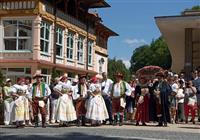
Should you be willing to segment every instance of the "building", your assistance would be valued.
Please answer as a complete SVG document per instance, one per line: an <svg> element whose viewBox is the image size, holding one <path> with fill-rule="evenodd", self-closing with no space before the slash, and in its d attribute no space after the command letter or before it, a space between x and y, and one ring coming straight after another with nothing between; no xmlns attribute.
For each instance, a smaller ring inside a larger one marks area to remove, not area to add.
<svg viewBox="0 0 200 140"><path fill-rule="evenodd" d="M184 70L187 74L191 72L191 70L198 68L200 65L200 11L188 10L184 11L181 15L175 16L167 16L155 17L156 23L167 43L172 57L172 70L176 72L180 72L180 71Z"/></svg>
<svg viewBox="0 0 200 140"><path fill-rule="evenodd" d="M52 68L56 66L56 72L60 74L65 72L69 73L70 77L73 77L77 74L86 74L93 75L97 73L106 72L108 60L107 44L109 36L117 36L117 34L102 24L101 19L97 13L91 13L88 11L92 8L99 8L110 7L110 5L103 0L28 0L1 0L0 3L0 67L6 77L14 79L20 76L31 76L35 73L37 69L41 69L43 75L45 75L45 79L49 82L51 77ZM54 52L56 52L56 60L55 57Z"/></svg>

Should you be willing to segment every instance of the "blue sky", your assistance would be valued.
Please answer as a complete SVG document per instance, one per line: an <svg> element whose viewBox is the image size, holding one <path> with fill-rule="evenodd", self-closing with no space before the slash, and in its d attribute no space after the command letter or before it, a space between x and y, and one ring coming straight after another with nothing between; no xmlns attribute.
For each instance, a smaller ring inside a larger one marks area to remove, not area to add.
<svg viewBox="0 0 200 140"><path fill-rule="evenodd" d="M131 57L133 50L139 46L144 44L148 44L154 39L158 38L161 34L155 23L154 16L162 16L179 15L184 9L189 8L195 5L200 5L200 0L106 0L111 6L111 8L107 8L97 9L98 12L103 21L104 24L120 35L119 37L110 37L108 44L108 48L109 58L113 58L122 59L127 66L129 65L129 61Z"/></svg>

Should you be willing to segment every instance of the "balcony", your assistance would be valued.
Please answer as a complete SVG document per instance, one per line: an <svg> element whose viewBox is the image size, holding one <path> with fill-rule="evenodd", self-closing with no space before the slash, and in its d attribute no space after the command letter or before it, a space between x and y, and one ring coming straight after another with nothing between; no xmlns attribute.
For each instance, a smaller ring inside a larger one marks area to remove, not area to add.
<svg viewBox="0 0 200 140"><path fill-rule="evenodd" d="M67 14L66 14L63 12L59 10L57 10L57 17L63 20L76 26L86 31L87 29L87 25L79 20ZM54 11L53 13L54 9L53 6L52 6L47 2L45 2L45 6L44 7L46 8L44 8L46 12L51 14L54 15ZM93 28L89 27L88 32L92 34L95 34L95 30Z"/></svg>
<svg viewBox="0 0 200 140"><path fill-rule="evenodd" d="M33 0L17 0L19 1L13 0L8 0L10 1L6 1L0 2L0 10L19 10L30 9L34 9L36 5L36 2Z"/></svg>

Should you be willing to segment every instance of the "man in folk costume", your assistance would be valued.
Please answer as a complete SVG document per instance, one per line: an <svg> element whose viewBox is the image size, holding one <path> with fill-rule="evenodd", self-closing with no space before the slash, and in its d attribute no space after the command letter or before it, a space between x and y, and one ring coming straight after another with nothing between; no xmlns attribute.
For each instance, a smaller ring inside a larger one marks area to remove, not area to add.
<svg viewBox="0 0 200 140"><path fill-rule="evenodd" d="M155 86L154 93L156 96L156 109L158 120L158 126L163 126L163 122L165 127L167 126L167 122L170 122L169 104L169 95L170 95L172 91L170 86L164 78L164 74L161 72L157 72L155 76L157 77L158 81L157 85Z"/></svg>
<svg viewBox="0 0 200 140"><path fill-rule="evenodd" d="M29 122L29 111L28 96L29 94L27 88L23 85L25 85L25 79L23 78L18 78L17 80L17 84L16 84L12 86L13 88L13 92L12 96L15 98L13 110L14 112L14 116L13 121L16 122L16 126L17 128L19 127L23 127L24 125L24 123L25 121L27 125Z"/></svg>
<svg viewBox="0 0 200 140"><path fill-rule="evenodd" d="M113 90L111 95L112 99L112 113L114 118L114 122L113 125L117 125L118 119L117 115L119 112L120 116L120 120L119 125L121 126L123 125L124 111L126 103L125 102L125 98L126 96L130 96L131 94L131 89L130 85L126 82L121 79L123 79L123 75L121 73L117 73L115 74L116 82L113 87Z"/></svg>
<svg viewBox="0 0 200 140"><path fill-rule="evenodd" d="M3 95L2 93L3 96L2 96L4 100L4 123L5 125L9 125L11 122L11 116L13 105L14 101L13 103L12 92L12 83L10 79L6 79L6 84L3 88L3 93L2 91Z"/></svg>
<svg viewBox="0 0 200 140"><path fill-rule="evenodd" d="M51 92L50 101L51 106L51 110L50 113L51 111L50 115L51 113L50 117L51 115L50 119L50 123L52 123L52 124L56 122L57 120L55 118L56 112L56 108L59 96L59 95L55 90L54 92L54 87L59 84L60 78L58 77L56 77L52 82L50 85Z"/></svg>
<svg viewBox="0 0 200 140"><path fill-rule="evenodd" d="M32 77L37 80L35 81L37 82L33 83L30 95L32 99L32 104L34 119L35 123L35 127L38 127L38 113L40 109L40 112L42 116L42 127L45 128L46 126L46 116L47 112L46 107L47 100L49 96L51 93L51 91L48 85L43 82L41 82L43 76L40 71L37 71L35 75Z"/></svg>
<svg viewBox="0 0 200 140"><path fill-rule="evenodd" d="M85 118L86 110L85 106L86 100L88 96L88 92L87 94L88 91L86 83L86 77L85 75L81 75L79 78L78 89L74 97L75 97L76 110L77 116L77 126L80 126L82 121L82 126L85 126Z"/></svg>
<svg viewBox="0 0 200 140"><path fill-rule="evenodd" d="M58 84L54 87L54 91L56 91L60 96L58 100L56 110L57 110L56 117L55 115L56 120L60 121L59 127L60 126L69 126L69 122L73 121L77 119L76 114L76 112L73 104L72 93L72 88L71 84L66 84L60 83L62 84Z"/></svg>
<svg viewBox="0 0 200 140"><path fill-rule="evenodd" d="M113 123L112 114L112 107L111 94L113 86L113 81L107 77L107 73L103 72L102 74L103 78L103 80L101 84L102 91L102 95L105 102L106 106L109 116L109 121L111 125ZM106 120L104 123L106 124Z"/></svg>

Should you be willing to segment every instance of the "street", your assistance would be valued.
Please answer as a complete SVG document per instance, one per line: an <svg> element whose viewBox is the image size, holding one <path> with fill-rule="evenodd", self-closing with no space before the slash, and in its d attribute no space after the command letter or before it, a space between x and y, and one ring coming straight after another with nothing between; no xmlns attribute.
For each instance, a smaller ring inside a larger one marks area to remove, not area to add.
<svg viewBox="0 0 200 140"><path fill-rule="evenodd" d="M40 139L49 140L57 139L59 140L70 139L75 140L82 139L93 140L91 139L100 140L106 139L111 140L127 139L140 140L145 140L162 139L160 140L168 139L173 140L171 139L182 140L199 140L200 134L200 126L199 124L193 125L188 124L188 125L183 124L171 125L171 124L167 127L159 127L153 126L156 124L151 124L148 126L141 126L125 125L121 127L117 126L118 127L109 126L109 125L98 127L80 127L80 128L75 126L69 127L68 128L64 127L50 126L45 129L45 128L38 127L40 128L29 127L20 129L18 129L11 127L10 128L3 126L1 126L0 131L0 136L1 134L0 140L11 140L9 139L16 140L42 140Z"/></svg>

